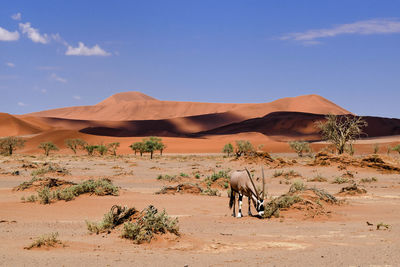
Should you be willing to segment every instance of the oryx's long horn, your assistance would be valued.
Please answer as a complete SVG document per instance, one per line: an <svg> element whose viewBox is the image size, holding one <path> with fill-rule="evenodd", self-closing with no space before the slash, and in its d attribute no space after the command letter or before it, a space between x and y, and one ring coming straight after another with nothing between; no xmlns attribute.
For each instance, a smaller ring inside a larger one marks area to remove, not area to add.
<svg viewBox="0 0 400 267"><path fill-rule="evenodd" d="M254 183L252 177L251 179L251 175L247 168L245 168L245 169L252 184L254 188L256 195L257 199L258 199L260 195L259 194L257 189Z"/></svg>
<svg viewBox="0 0 400 267"><path fill-rule="evenodd" d="M265 179L264 170L262 166L262 189L263 187L262 192L262 199L264 199L265 195Z"/></svg>

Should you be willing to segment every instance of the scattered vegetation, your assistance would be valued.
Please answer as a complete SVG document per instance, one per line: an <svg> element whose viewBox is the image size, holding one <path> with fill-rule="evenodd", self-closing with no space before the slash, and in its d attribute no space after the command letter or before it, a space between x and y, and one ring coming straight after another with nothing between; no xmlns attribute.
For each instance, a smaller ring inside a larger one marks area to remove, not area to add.
<svg viewBox="0 0 400 267"><path fill-rule="evenodd" d="M391 228L392 227L388 224L384 224L383 222L379 222L381 223L377 224L376 230L381 230L382 227L384 230L387 230Z"/></svg>
<svg viewBox="0 0 400 267"><path fill-rule="evenodd" d="M47 157L51 151L58 151L59 149L53 142L49 141L50 142L44 142L40 143L39 147L37 147L44 150L44 153Z"/></svg>
<svg viewBox="0 0 400 267"><path fill-rule="evenodd" d="M117 155L117 150L120 145L120 143L118 142L115 142L111 143L107 145L109 150L110 150L112 155L115 156Z"/></svg>
<svg viewBox="0 0 400 267"><path fill-rule="evenodd" d="M229 184L229 170L226 171L222 170L217 173L213 173L211 176L207 176L204 180L205 183L206 181L207 187L211 187L214 183L218 183L219 185L225 187L223 188L228 188Z"/></svg>
<svg viewBox="0 0 400 267"><path fill-rule="evenodd" d="M89 232L98 234L100 233L107 232L119 225L123 224L125 221L129 220L131 216L135 215L138 211L134 208L130 208L118 206L119 205L116 205L112 206L109 212L105 214L104 215L103 220L97 223L95 222L86 221L87 227L88 228Z"/></svg>
<svg viewBox="0 0 400 267"><path fill-rule="evenodd" d="M138 152L139 152L141 157L145 152L146 152L150 153L150 157L152 160L154 151L160 151L160 155L162 155L163 150L167 147L162 143L162 139L158 137L150 136L152 137L145 138L140 142L136 142L129 146L134 152L136 156L137 151Z"/></svg>
<svg viewBox="0 0 400 267"><path fill-rule="evenodd" d="M372 178L363 178L359 181L362 183L369 183L376 182L379 180L375 177L370 177Z"/></svg>
<svg viewBox="0 0 400 267"><path fill-rule="evenodd" d="M291 149L295 151L298 155L299 157L303 157L303 153L309 153L311 150L308 142L300 141L293 141L288 143Z"/></svg>
<svg viewBox="0 0 400 267"><path fill-rule="evenodd" d="M34 177L31 181L23 183L17 187L17 190L23 190L30 187L37 181L43 181L42 186L37 190L38 196L33 195L29 197L24 201L31 202L35 202L39 200L41 204L50 204L54 200L60 200L69 201L82 194L88 193L98 195L98 196L111 195L117 196L119 194L119 190L109 179L105 178L100 179L96 180L88 180L78 184L73 184L69 182L62 181L54 178L38 178ZM49 189L56 188L61 185L64 185L67 184L70 186L61 189L51 190Z"/></svg>
<svg viewBox="0 0 400 267"><path fill-rule="evenodd" d="M379 148L379 144L374 144L373 147L373 152L374 154L378 154L380 146Z"/></svg>
<svg viewBox="0 0 400 267"><path fill-rule="evenodd" d="M236 142L236 146L235 151L236 157L239 157L244 154L245 155L255 151L254 147L250 141L246 140L237 140Z"/></svg>
<svg viewBox="0 0 400 267"><path fill-rule="evenodd" d="M128 222L124 224L124 228L122 233L122 237L133 240L135 243L140 244L144 242L149 242L153 239L155 234L164 234L168 232L179 236L178 218L173 219L167 215L164 209L160 214L154 206L150 206L142 211L138 219L134 222Z"/></svg>
<svg viewBox="0 0 400 267"><path fill-rule="evenodd" d="M181 179L175 175L171 175L165 174L167 175L159 175L157 178L157 180L161 180L171 182L178 181Z"/></svg>
<svg viewBox="0 0 400 267"><path fill-rule="evenodd" d="M31 172L31 175L34 176L41 176L48 173L55 173L63 175L67 175L71 173L65 168L61 167L56 164L50 163L46 163L45 162L44 167L37 169Z"/></svg>
<svg viewBox="0 0 400 267"><path fill-rule="evenodd" d="M57 233L52 233L40 236L28 246L23 248L29 250L33 248L39 248L43 246L50 247L54 247L58 244L62 244L62 242L58 239L58 235L60 235L56 232Z"/></svg>
<svg viewBox="0 0 400 267"><path fill-rule="evenodd" d="M339 184L348 183L349 181L349 179L344 177L336 177L332 183L335 184Z"/></svg>
<svg viewBox="0 0 400 267"><path fill-rule="evenodd" d="M26 141L23 139L18 137L8 136L10 137L5 137L0 139L0 154L11 156L16 149L25 147L24 146Z"/></svg>
<svg viewBox="0 0 400 267"><path fill-rule="evenodd" d="M233 145L230 143L226 144L225 145L223 148L222 152L228 155L226 156L229 157L233 152Z"/></svg>
<svg viewBox="0 0 400 267"><path fill-rule="evenodd" d="M400 144L396 145L396 146L392 148L392 151L397 151L400 155Z"/></svg>
<svg viewBox="0 0 400 267"><path fill-rule="evenodd" d="M274 178L279 177L281 176L285 178L286 179L288 179L298 177L302 177L300 176L302 175L297 172L293 170L290 170L286 172L282 171L275 171L273 175Z"/></svg>
<svg viewBox="0 0 400 267"><path fill-rule="evenodd" d="M354 184L353 184L349 186L344 187L340 190L339 194L344 195L352 195L363 194L367 193L367 190L358 186L355 182Z"/></svg>
<svg viewBox="0 0 400 267"><path fill-rule="evenodd" d="M339 201L333 196L325 191L321 189L315 188L309 188L305 186L301 181L296 182L290 187L289 192L267 202L265 206L264 218L279 217L280 215L280 210L287 209L291 207L296 204L301 206L295 207L298 209L307 211L311 217L322 214L326 214L322 203L328 203L335 204Z"/></svg>
<svg viewBox="0 0 400 267"><path fill-rule="evenodd" d="M87 145L87 142L81 139L66 139L65 142L66 146L71 149L74 153L75 154L76 154L78 149L84 150L85 149L85 145Z"/></svg>
<svg viewBox="0 0 400 267"><path fill-rule="evenodd" d="M317 122L317 127L320 129L323 139L328 141L332 143L336 148L339 154L342 154L345 150L347 144L353 141L357 138L363 133L362 129L367 126L367 122L361 117L349 115L337 115L329 114L326 118L326 122Z"/></svg>
<svg viewBox="0 0 400 267"><path fill-rule="evenodd" d="M327 178L323 177L323 176L319 174L314 177L307 180L309 182L327 182Z"/></svg>

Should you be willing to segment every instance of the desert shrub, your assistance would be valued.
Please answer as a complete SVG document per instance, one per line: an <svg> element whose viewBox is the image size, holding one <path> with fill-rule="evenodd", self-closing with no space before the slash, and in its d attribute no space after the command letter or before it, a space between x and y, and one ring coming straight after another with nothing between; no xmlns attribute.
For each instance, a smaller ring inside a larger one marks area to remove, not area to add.
<svg viewBox="0 0 400 267"><path fill-rule="evenodd" d="M307 180L309 182L326 182L327 180L328 179L322 176L323 175L318 174L318 175L314 177Z"/></svg>
<svg viewBox="0 0 400 267"><path fill-rule="evenodd" d="M110 150L112 155L116 156L116 152L117 150L120 145L120 143L118 142L114 142L107 145L107 146L109 150Z"/></svg>
<svg viewBox="0 0 400 267"><path fill-rule="evenodd" d="M284 173L283 170L278 170L280 171L276 170L275 171L273 175L274 178L284 175L282 174Z"/></svg>
<svg viewBox="0 0 400 267"><path fill-rule="evenodd" d="M336 177L332 183L335 184L341 184L349 182L349 179L344 177Z"/></svg>
<svg viewBox="0 0 400 267"><path fill-rule="evenodd" d="M26 200L30 202L36 202L38 198L41 204L50 204L52 200L60 200L69 201L82 194L89 193L94 194L100 196L108 195L112 195L116 196L119 194L119 190L110 180L106 178L95 180L88 180L81 183L77 184L57 190L51 192L49 187L46 186L37 191L38 193L38 197L33 195ZM27 188L35 181L40 180L42 180L33 178L30 182L26 182L23 187Z"/></svg>
<svg viewBox="0 0 400 267"><path fill-rule="evenodd" d="M382 222L381 222L377 224L376 230L380 230L381 228L385 230L387 230L391 228L391 225L387 224L385 224Z"/></svg>
<svg viewBox="0 0 400 267"><path fill-rule="evenodd" d="M145 150L145 146L143 142L136 142L132 144L131 143L130 147L134 152L135 156L138 151L140 154L140 156L142 156L146 149Z"/></svg>
<svg viewBox="0 0 400 267"><path fill-rule="evenodd" d="M37 196L35 195L31 195L26 198L26 202L36 202L37 200Z"/></svg>
<svg viewBox="0 0 400 267"><path fill-rule="evenodd" d="M289 144L290 148L294 150L298 155L300 157L302 157L304 152L308 153L308 152L312 151L310 149L309 143L308 142L300 141L291 141L293 142L289 142Z"/></svg>
<svg viewBox="0 0 400 267"><path fill-rule="evenodd" d="M10 136L8 137L0 138L0 154L5 154L3 155L11 156L16 149L25 147L24 146L26 141L23 139L18 137Z"/></svg>
<svg viewBox="0 0 400 267"><path fill-rule="evenodd" d="M206 180L210 180L213 183L222 178L225 179L229 179L228 171L227 171L222 170L217 173L213 173L212 175L207 177Z"/></svg>
<svg viewBox="0 0 400 267"><path fill-rule="evenodd" d="M202 190L201 194L211 196L218 196L220 195L218 189L214 189L209 186L207 186L207 188Z"/></svg>
<svg viewBox="0 0 400 267"><path fill-rule="evenodd" d="M361 117L350 115L336 115L330 114L325 117L325 122L317 122L316 126L320 129L323 139L328 141L332 143L336 148L339 154L342 154L345 150L346 144L353 141L357 138L363 133L362 129L367 126L367 122Z"/></svg>
<svg viewBox="0 0 400 267"><path fill-rule="evenodd" d="M87 143L86 142L86 141L76 138L78 139L66 139L65 142L66 146L71 149L74 153L75 155L78 149L82 149L82 151Z"/></svg>
<svg viewBox="0 0 400 267"><path fill-rule="evenodd" d="M31 176L41 176L47 173L56 173L64 175L67 175L71 173L66 169L54 164L48 164L47 167L45 167L35 170L31 172Z"/></svg>
<svg viewBox="0 0 400 267"><path fill-rule="evenodd" d="M94 233L98 234L106 231L114 227L113 222L113 215L112 211L108 212L109 213L104 214L103 220L99 222L100 223L86 221L88 231L92 233Z"/></svg>
<svg viewBox="0 0 400 267"><path fill-rule="evenodd" d="M236 143L236 147L235 152L237 157L239 157L243 154L248 154L252 152L255 150L253 145L252 145L250 141L246 140L237 140Z"/></svg>
<svg viewBox="0 0 400 267"><path fill-rule="evenodd" d="M145 138L142 142L144 143L145 151L146 152L150 153L150 160L151 158L152 160L154 151L159 150L160 150L161 145L162 144L161 139L161 138L156 137L152 136L153 137Z"/></svg>
<svg viewBox="0 0 400 267"><path fill-rule="evenodd" d="M222 150L222 152L227 154L228 158L233 152L233 145L230 143L227 144L226 143Z"/></svg>
<svg viewBox="0 0 400 267"><path fill-rule="evenodd" d="M145 242L150 242L154 236L154 234L164 234L168 232L179 236L178 218L173 219L167 215L164 209L160 214L154 206L150 206L141 213L144 214L134 222L128 222L124 224L124 228L122 233L122 237L133 240L134 242L139 244Z"/></svg>
<svg viewBox="0 0 400 267"><path fill-rule="evenodd" d="M108 195L112 195L117 196L119 193L119 189L112 183L110 179L102 178L103 179L94 180L90 179L79 184L68 187L61 190L57 190L55 195L58 200L63 200L68 201L73 199L77 196L82 195L80 194L90 193L101 196Z"/></svg>
<svg viewBox="0 0 400 267"><path fill-rule="evenodd" d="M370 177L372 178L363 178L359 181L362 183L369 183L376 182L379 180L375 177Z"/></svg>
<svg viewBox="0 0 400 267"><path fill-rule="evenodd" d="M84 148L87 152L89 156L92 156L97 149L97 145L85 145Z"/></svg>
<svg viewBox="0 0 400 267"><path fill-rule="evenodd" d="M284 209L289 208L293 205L303 200L302 199L301 197L297 195L293 195L285 194L281 196L266 203L264 212L263 217L266 218L271 218L272 216L277 217L279 217L279 213L280 209Z"/></svg>
<svg viewBox="0 0 400 267"><path fill-rule="evenodd" d="M40 143L40 144L38 148L42 149L44 150L44 154L47 156L49 155L50 151L57 151L60 149L52 142L44 142Z"/></svg>
<svg viewBox="0 0 400 267"><path fill-rule="evenodd" d="M379 144L374 144L373 147L373 153L376 154L379 152Z"/></svg>
<svg viewBox="0 0 400 267"><path fill-rule="evenodd" d="M49 186L48 188L47 186L42 188L37 191L39 200L41 204L50 204L51 202L51 196Z"/></svg>
<svg viewBox="0 0 400 267"><path fill-rule="evenodd" d="M189 175L185 173L180 173L180 176L183 177L189 177Z"/></svg>
<svg viewBox="0 0 400 267"><path fill-rule="evenodd" d="M177 181L179 181L179 178L175 175L171 175L165 174L167 175L159 175L157 178L157 180L162 180L170 182Z"/></svg>
<svg viewBox="0 0 400 267"><path fill-rule="evenodd" d="M58 235L60 235L56 232L57 233L52 233L40 236L28 246L23 248L29 250L33 248L38 248L44 246L53 247L58 244L62 244L62 242L58 239Z"/></svg>
<svg viewBox="0 0 400 267"><path fill-rule="evenodd" d="M301 180L298 180L294 181L289 190L290 193L293 193L298 191L302 191L306 188L304 184Z"/></svg>
<svg viewBox="0 0 400 267"><path fill-rule="evenodd" d="M397 151L400 155L400 144L396 145L396 146L392 148L392 151Z"/></svg>
<svg viewBox="0 0 400 267"><path fill-rule="evenodd" d="M106 155L109 149L108 146L101 144L102 145L97 145L96 148L95 148L98 153L102 156Z"/></svg>

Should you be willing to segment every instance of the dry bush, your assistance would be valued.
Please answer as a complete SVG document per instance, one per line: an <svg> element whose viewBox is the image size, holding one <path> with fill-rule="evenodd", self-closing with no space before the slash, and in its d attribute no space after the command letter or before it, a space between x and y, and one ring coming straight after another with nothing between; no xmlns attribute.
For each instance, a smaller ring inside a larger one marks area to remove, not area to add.
<svg viewBox="0 0 400 267"><path fill-rule="evenodd" d="M132 208L122 207L117 205L113 205L115 206L112 206L109 212L105 214L104 215L103 220L97 223L96 222L92 222L86 221L87 227L90 232L98 234L104 232L109 231L117 226L122 224L126 221L130 219L131 216L135 215L138 211L134 208Z"/></svg>
<svg viewBox="0 0 400 267"><path fill-rule="evenodd" d="M139 244L145 242L149 242L153 239L155 234L164 234L168 232L180 236L179 232L178 219L176 218L174 219L167 215L164 209L160 214L155 207L150 205L149 207L142 211L140 217L134 222L128 222L124 224L124 228L121 237L133 240L135 243Z"/></svg>
<svg viewBox="0 0 400 267"><path fill-rule="evenodd" d="M50 247L54 247L58 244L62 244L62 243L58 238L58 233L56 232L57 233L52 233L40 236L28 246L23 248L29 250L33 248L39 248L43 246Z"/></svg>

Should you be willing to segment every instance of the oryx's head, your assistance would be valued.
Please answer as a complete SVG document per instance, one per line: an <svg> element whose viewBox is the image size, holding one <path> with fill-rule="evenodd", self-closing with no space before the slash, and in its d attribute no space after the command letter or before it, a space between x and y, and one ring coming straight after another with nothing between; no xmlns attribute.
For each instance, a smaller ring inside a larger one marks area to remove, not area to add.
<svg viewBox="0 0 400 267"><path fill-rule="evenodd" d="M259 215L262 216L264 215L264 207L265 189L265 177L263 167L262 170L262 191L263 192L259 193L256 186L255 185L250 173L247 169L247 168L245 169L252 184L255 192L255 194L254 194L257 200L256 204L255 202L255 207Z"/></svg>

